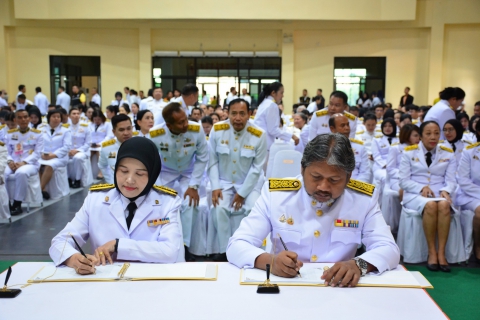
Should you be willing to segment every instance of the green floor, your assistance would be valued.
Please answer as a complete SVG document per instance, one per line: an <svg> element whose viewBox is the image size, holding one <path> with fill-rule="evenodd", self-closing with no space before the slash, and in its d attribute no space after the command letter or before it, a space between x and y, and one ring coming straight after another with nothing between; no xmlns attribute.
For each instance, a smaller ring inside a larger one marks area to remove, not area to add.
<svg viewBox="0 0 480 320"><path fill-rule="evenodd" d="M480 268L452 268L451 274L447 274L440 272L430 272L423 266L407 266L408 270L419 271L433 284L434 288L426 290L451 320L463 320L480 319L480 304L478 299L480 290ZM15 264L15 261L0 261L0 274L11 265Z"/></svg>

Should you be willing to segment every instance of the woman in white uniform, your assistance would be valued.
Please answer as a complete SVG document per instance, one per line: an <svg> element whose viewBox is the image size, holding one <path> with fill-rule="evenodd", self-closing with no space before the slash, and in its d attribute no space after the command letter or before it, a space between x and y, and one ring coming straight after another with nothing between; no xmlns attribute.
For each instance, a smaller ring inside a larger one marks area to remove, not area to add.
<svg viewBox="0 0 480 320"><path fill-rule="evenodd" d="M400 188L404 189L403 204L406 208L422 213L423 219L423 226L428 247L428 257L427 268L432 271L438 271L451 272L445 256L445 248L449 233L452 201L450 195L455 191L456 185L455 175L456 167L455 156L452 149L438 144L440 137L440 127L435 121L426 121L420 126L421 142L417 145L413 145L404 149L399 171ZM438 250L435 244L438 236Z"/></svg>
<svg viewBox="0 0 480 320"><path fill-rule="evenodd" d="M68 163L68 153L71 149L72 141L70 130L62 125L62 112L58 109L48 111L47 118L48 126L46 126L42 134L42 136L44 143L43 150L39 164L41 165L40 172L41 187L43 198L47 200L50 199L50 195L45 189L52 177L55 170L61 167L66 167Z"/></svg>
<svg viewBox="0 0 480 320"><path fill-rule="evenodd" d="M473 224L474 252L477 262L480 262L480 143L476 143L466 147L462 154L460 162L457 172L457 179L459 187L455 203L460 206L462 210L469 210L474 212ZM480 129L479 127L476 134L480 133Z"/></svg>
<svg viewBox="0 0 480 320"><path fill-rule="evenodd" d="M35 106L30 106L29 110L28 108L28 112L30 119L30 123L29 127L32 128L43 131L43 130L46 126L46 124L42 123L42 117L39 109Z"/></svg>
<svg viewBox="0 0 480 320"><path fill-rule="evenodd" d="M373 164L374 184L382 190L385 183L386 175L386 169L388 153L390 148L392 144L400 142L396 134L396 124L393 118L387 118L389 119L384 119L381 125L381 130L384 135L379 135L375 137L372 141L372 154L374 162Z"/></svg>
<svg viewBox="0 0 480 320"><path fill-rule="evenodd" d="M178 217L181 200L173 190L153 185L161 170L161 161L156 146L148 139L133 138L124 142L119 149L115 167L114 184L92 186L81 208L61 232L53 238L49 253L55 265L63 264L74 269L79 274L85 275L95 273L95 266L111 263L115 260L135 261L157 263L173 263L177 261L179 250L183 250L181 228L178 222ZM95 252L85 258L79 253L70 234L71 234L82 247L89 239Z"/></svg>
<svg viewBox="0 0 480 320"><path fill-rule="evenodd" d="M454 119L450 119L444 124L443 132L445 139L441 144L453 150L455 155L457 167L460 161L462 152L465 146L470 145L465 143L461 140L463 137L463 128L459 120Z"/></svg>
<svg viewBox="0 0 480 320"><path fill-rule="evenodd" d="M470 120L469 116L465 113L463 112L461 112L456 115L456 119L459 120L462 126L463 130L463 134L462 139L463 141L468 143L469 144L473 143L472 142L471 140L472 134L469 129L470 124Z"/></svg>
<svg viewBox="0 0 480 320"><path fill-rule="evenodd" d="M8 154L7 149L4 142L0 141L0 219L10 219L11 217L9 207L9 200L4 179L4 175L7 164L7 158Z"/></svg>
<svg viewBox="0 0 480 320"><path fill-rule="evenodd" d="M92 172L94 178L96 175L98 180L104 178L98 168L98 160L102 142L112 139L114 137L111 122L107 121L105 116L100 109L95 109L92 114L93 123L90 123L89 127L91 134L91 146L90 150L91 154L91 158Z"/></svg>
<svg viewBox="0 0 480 320"><path fill-rule="evenodd" d="M410 124L406 124L400 131L399 139L399 143L392 144L387 159L387 167L386 167L389 184L390 189L398 192L400 201L402 201L403 197L403 191L399 185L399 169L401 161L402 156L405 148L409 146L418 144L420 140L420 129L416 125Z"/></svg>
<svg viewBox="0 0 480 320"><path fill-rule="evenodd" d="M294 127L300 130L299 136L300 138L300 142L295 146L295 150L298 151L303 154L305 147L308 143L309 132L310 126L306 123L308 122L308 118L306 114L299 112L301 113L296 113L293 117L293 119Z"/></svg>
<svg viewBox="0 0 480 320"><path fill-rule="evenodd" d="M464 139L467 140L472 143L480 142L480 140L478 140L478 134L476 128L476 126L479 120L480 120L480 116L475 115L470 118L469 129L470 133L465 135L464 133Z"/></svg>
<svg viewBox="0 0 480 320"><path fill-rule="evenodd" d="M149 132L152 127L153 129L154 123L154 117L153 113L149 110L143 110L138 112L137 117L137 123L140 129L138 131L138 136L141 137L145 137L149 138L150 136Z"/></svg>

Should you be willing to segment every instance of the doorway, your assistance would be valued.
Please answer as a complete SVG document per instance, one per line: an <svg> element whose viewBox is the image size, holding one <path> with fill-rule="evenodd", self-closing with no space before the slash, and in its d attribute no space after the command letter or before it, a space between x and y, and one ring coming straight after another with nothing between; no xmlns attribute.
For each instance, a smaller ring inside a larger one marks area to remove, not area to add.
<svg viewBox="0 0 480 320"><path fill-rule="evenodd" d="M87 100L87 106L91 99L90 89L94 87L98 88L98 92L101 96L100 56L50 56L50 77L51 99L52 103L56 103L56 97L60 86L64 87L67 94L72 95L72 86L77 85L82 92L85 93Z"/></svg>

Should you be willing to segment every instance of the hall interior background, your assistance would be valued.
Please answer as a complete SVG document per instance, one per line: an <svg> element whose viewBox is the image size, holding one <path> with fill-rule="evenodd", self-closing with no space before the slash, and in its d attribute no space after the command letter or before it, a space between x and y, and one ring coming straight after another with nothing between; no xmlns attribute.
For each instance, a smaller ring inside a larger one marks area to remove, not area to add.
<svg viewBox="0 0 480 320"><path fill-rule="evenodd" d="M49 55L99 56L101 60L101 95L105 104L113 98L114 93L125 86L145 91L152 86L152 57L155 51L182 51L277 52L281 60L281 80L285 86L285 103L287 113L305 87L312 96L317 88L322 88L326 94L333 90L334 57L386 57L386 99L396 106L405 86L409 86L417 104L431 104L444 86L460 86L467 92L466 110L471 112L475 101L480 99L475 93L480 84L480 79L476 75L480 69L478 54L480 46L480 0L363 0L359 1L337 0L307 0L270 2L246 0L242 2L213 0L195 2L186 0L170 1L139 0L134 2L79 0L74 3L58 0L0 0L0 66L0 86L14 96L20 83L27 85L27 98L33 98L35 86L40 86L50 98Z"/></svg>

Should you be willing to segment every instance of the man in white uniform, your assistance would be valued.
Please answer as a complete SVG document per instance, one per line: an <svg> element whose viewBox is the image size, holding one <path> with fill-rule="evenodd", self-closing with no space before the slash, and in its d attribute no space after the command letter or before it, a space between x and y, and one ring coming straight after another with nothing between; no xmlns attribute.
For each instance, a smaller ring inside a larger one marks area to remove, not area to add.
<svg viewBox="0 0 480 320"><path fill-rule="evenodd" d="M7 107L8 105L8 103L5 97L4 90L0 90L0 107Z"/></svg>
<svg viewBox="0 0 480 320"><path fill-rule="evenodd" d="M241 94L240 98L246 101L251 105L251 97L248 93L246 88L243 88L242 91L242 96Z"/></svg>
<svg viewBox="0 0 480 320"><path fill-rule="evenodd" d="M199 90L197 86L193 84L186 84L183 88L181 94L181 96L177 98L172 98L171 102L179 102L187 115L188 116L190 116L190 107L193 107L198 101L198 94Z"/></svg>
<svg viewBox="0 0 480 320"><path fill-rule="evenodd" d="M31 175L38 174L40 165L38 161L43 149L43 144L42 131L30 128L29 127L30 118L26 110L17 110L15 113L15 118L18 128L9 130L5 138L5 143L7 146L8 151L7 164L8 166L5 171L5 180L8 184L8 177L12 174L15 181L15 190L13 195L10 195L14 202L11 208L11 215L17 215L23 213L21 205L25 199L28 186L28 180Z"/></svg>
<svg viewBox="0 0 480 320"><path fill-rule="evenodd" d="M147 104L146 109L151 111L153 113L154 117L154 121L155 125L159 125L165 122L163 118L162 113L163 109L167 104L163 99L163 92L161 88L155 88L153 91L153 99L147 102Z"/></svg>
<svg viewBox="0 0 480 320"><path fill-rule="evenodd" d="M18 86L18 88L19 92L17 93L15 103L17 104L19 103L18 98L21 94L25 95L26 91L26 86L22 84Z"/></svg>
<svg viewBox="0 0 480 320"><path fill-rule="evenodd" d="M349 140L345 136L338 134L323 134L310 141L305 149L302 161L302 173L294 179L271 179L264 186L261 194L249 216L245 218L239 228L229 241L227 256L229 261L239 267L254 267L262 269L272 262L272 255L260 248L265 237L270 233L272 242L276 241L272 270L273 274L284 277L296 277L304 262L335 262L334 266L324 272L322 277L329 286L355 286L361 277L368 272L377 271L381 273L396 268L400 258L399 250L378 206L378 195L373 185L349 179L355 166L355 160ZM358 245L362 243L366 246L366 252L355 258ZM289 250L284 249L278 238L280 235ZM356 209L352 210L353 203Z"/></svg>
<svg viewBox="0 0 480 320"><path fill-rule="evenodd" d="M259 195L259 190L256 186L266 160L267 150L266 134L259 128L252 124L249 120L249 104L240 98L231 101L229 108L229 120L215 124L209 136L210 154L208 174L212 185L212 202L215 207L210 210L215 230L208 230L207 252L216 254L213 259L221 261L226 260L226 252L228 241L237 228L243 217L248 216ZM216 232L215 236L211 236Z"/></svg>
<svg viewBox="0 0 480 320"><path fill-rule="evenodd" d="M91 133L89 129L89 124L80 122L80 110L76 107L72 107L70 111L70 119L72 123L70 127L72 139L72 147L68 155L72 161L69 161L67 168L70 187L73 188L80 188L82 178L86 173L91 174L87 166L90 166L89 155L89 151L91 143Z"/></svg>
<svg viewBox="0 0 480 320"><path fill-rule="evenodd" d="M226 100L226 104L229 105L229 103L233 100L238 98L236 89L235 87L231 87L230 90L230 92L227 96Z"/></svg>
<svg viewBox="0 0 480 320"><path fill-rule="evenodd" d="M45 94L42 93L41 87L36 87L35 92L36 90L36 94L34 98L34 103L39 109L42 116L46 115L47 114L49 102L48 99Z"/></svg>
<svg viewBox="0 0 480 320"><path fill-rule="evenodd" d="M90 101L96 104L101 107L101 98L99 94L98 93L98 89L95 87L94 86L91 90L92 97Z"/></svg>
<svg viewBox="0 0 480 320"><path fill-rule="evenodd" d="M117 155L118 150L123 142L133 137L133 129L131 119L127 115L123 114L119 114L111 118L111 121L114 134L116 138L103 142L98 164L98 166L102 172L105 179L106 183L113 184L114 182L114 171Z"/></svg>
<svg viewBox="0 0 480 320"><path fill-rule="evenodd" d="M206 138L201 125L193 121L188 121L186 114L179 103L173 102L168 104L163 110L163 115L166 122L158 126L153 127L150 131L150 138L155 144L159 151L162 162L162 171L161 176L157 179L157 183L173 189L176 183L180 185L179 195L183 201L180 213L183 231L183 239L185 247L187 261L194 259L189 254L188 248L191 244L192 231L194 228L198 213L198 207L200 199L198 191L208 162L208 147Z"/></svg>
<svg viewBox="0 0 480 320"><path fill-rule="evenodd" d="M65 92L65 88L62 86L60 86L58 90L58 94L56 100L56 105L59 105L68 112L68 111L70 108L71 97L66 93Z"/></svg>
<svg viewBox="0 0 480 320"><path fill-rule="evenodd" d="M33 103L31 101L27 100L24 94L20 94L17 98L18 103L16 105L16 110L21 110L26 109L26 106L29 105L33 105Z"/></svg>
<svg viewBox="0 0 480 320"><path fill-rule="evenodd" d="M310 124L309 141L313 140L316 136L321 134L330 133L330 129L328 123L329 119L333 114L340 113L344 114L349 120L350 124L350 131L351 129L350 137L354 138L356 130L356 117L350 113L346 111L348 107L347 103L348 99L347 95L341 91L334 91L330 96L330 101L328 107L322 110L316 112L312 117Z"/></svg>

